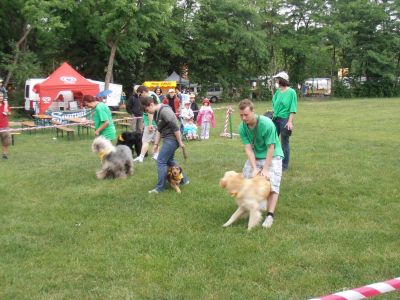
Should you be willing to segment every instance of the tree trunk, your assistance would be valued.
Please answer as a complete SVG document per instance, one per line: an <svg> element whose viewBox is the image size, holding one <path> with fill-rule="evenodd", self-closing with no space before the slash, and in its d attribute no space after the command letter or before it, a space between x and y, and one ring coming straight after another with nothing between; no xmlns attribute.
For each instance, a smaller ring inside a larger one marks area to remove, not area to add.
<svg viewBox="0 0 400 300"><path fill-rule="evenodd" d="M111 48L111 50L108 63L106 76L105 79L105 89L108 89L110 81L112 78L113 65L115 57L117 46L117 42L110 41L109 44Z"/></svg>
<svg viewBox="0 0 400 300"><path fill-rule="evenodd" d="M32 28L33 27L29 26L25 21L23 28L21 37L16 44L15 51L15 56L12 65L13 67L8 71L4 84L4 85L6 88L12 76L13 70L16 65L17 65L20 54L21 49L20 49L30 32ZM22 47L25 48L27 47Z"/></svg>

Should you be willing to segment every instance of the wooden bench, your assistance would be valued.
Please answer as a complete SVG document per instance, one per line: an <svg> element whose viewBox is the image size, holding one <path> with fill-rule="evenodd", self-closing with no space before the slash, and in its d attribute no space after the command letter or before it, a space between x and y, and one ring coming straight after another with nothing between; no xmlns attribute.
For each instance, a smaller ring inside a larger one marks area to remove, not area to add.
<svg viewBox="0 0 400 300"><path fill-rule="evenodd" d="M75 132L75 130L71 128L62 126L59 126L57 127L56 128L57 137L58 137L58 133L61 132L63 138L64 131L67 134L68 140L71 134L73 136Z"/></svg>
<svg viewBox="0 0 400 300"><path fill-rule="evenodd" d="M35 123L31 121L25 121L21 122L21 124L22 128L26 128L25 127L29 128L33 128L37 127ZM31 130L29 130L30 135L31 134Z"/></svg>
<svg viewBox="0 0 400 300"><path fill-rule="evenodd" d="M15 143L15 136L22 134L20 133L22 132L17 132L13 131L15 132L10 132L11 138L12 140L12 144L14 147Z"/></svg>

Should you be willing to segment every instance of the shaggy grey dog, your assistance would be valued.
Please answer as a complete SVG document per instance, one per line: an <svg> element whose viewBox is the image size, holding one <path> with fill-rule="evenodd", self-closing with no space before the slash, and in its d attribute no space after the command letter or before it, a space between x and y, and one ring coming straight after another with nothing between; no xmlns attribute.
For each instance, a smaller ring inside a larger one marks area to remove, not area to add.
<svg viewBox="0 0 400 300"><path fill-rule="evenodd" d="M96 172L96 176L98 179L113 178L125 178L129 175L133 173L133 164L132 153L128 146L123 145L119 145L115 147L111 142L102 136L98 136L100 137L95 138L92 144L92 151L96 153L99 157L102 163L102 168Z"/></svg>

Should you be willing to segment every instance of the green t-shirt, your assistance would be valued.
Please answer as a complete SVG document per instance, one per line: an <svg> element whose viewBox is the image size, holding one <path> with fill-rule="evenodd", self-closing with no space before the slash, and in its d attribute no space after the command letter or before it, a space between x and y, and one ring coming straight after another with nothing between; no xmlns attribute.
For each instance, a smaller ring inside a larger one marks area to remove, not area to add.
<svg viewBox="0 0 400 300"><path fill-rule="evenodd" d="M99 134L110 140L114 140L116 137L116 130L112 119L112 115L110 109L103 103L101 102L96 105L94 116L93 116L95 127L97 130L105 121L109 121L109 125L104 129Z"/></svg>
<svg viewBox="0 0 400 300"><path fill-rule="evenodd" d="M280 89L277 90L274 95L272 101L272 108L274 112L274 118L285 118L283 119L289 118L290 113L297 113L297 95L294 89L293 89L289 87L283 94Z"/></svg>
<svg viewBox="0 0 400 300"><path fill-rule="evenodd" d="M149 124L149 120L148 115L145 111L143 114L143 118L144 126L148 126ZM153 92L149 92L150 96L154 99L157 104L161 103L159 97ZM152 125L155 126L157 125L153 117Z"/></svg>
<svg viewBox="0 0 400 300"><path fill-rule="evenodd" d="M284 156L281 146L279 138L276 131L276 128L272 120L264 116L260 116L256 115L257 118L259 118L257 130L256 137L253 150L255 154L256 159L265 159L267 154L268 149L271 144L274 144L274 150L273 157L279 156L283 158ZM239 126L239 132L243 145L252 144L254 138L254 134L256 130L256 126L249 128L246 123L241 122Z"/></svg>

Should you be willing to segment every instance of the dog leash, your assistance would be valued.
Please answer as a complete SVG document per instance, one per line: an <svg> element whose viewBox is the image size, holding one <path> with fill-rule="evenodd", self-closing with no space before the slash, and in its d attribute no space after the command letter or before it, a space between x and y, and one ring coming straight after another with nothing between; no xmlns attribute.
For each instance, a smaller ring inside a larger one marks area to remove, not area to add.
<svg viewBox="0 0 400 300"><path fill-rule="evenodd" d="M182 147L182 151L185 162L188 158L188 156L186 151L186 147Z"/></svg>

